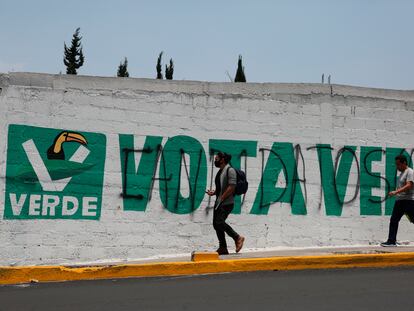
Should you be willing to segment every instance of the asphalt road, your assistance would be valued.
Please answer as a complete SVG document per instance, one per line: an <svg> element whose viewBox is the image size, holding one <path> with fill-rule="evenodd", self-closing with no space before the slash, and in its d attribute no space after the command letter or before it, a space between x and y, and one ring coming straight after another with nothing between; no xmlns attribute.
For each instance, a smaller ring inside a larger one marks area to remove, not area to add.
<svg viewBox="0 0 414 311"><path fill-rule="evenodd" d="M278 271L212 275L181 277L129 279L39 284L0 287L0 311L25 310L59 311L72 310L104 311L143 310L149 311L162 310L192 310L196 311L237 310L259 311L264 310L316 310L320 311L325 310L365 310L414 310L414 268L389 268L385 269L310 270L302 271Z"/></svg>

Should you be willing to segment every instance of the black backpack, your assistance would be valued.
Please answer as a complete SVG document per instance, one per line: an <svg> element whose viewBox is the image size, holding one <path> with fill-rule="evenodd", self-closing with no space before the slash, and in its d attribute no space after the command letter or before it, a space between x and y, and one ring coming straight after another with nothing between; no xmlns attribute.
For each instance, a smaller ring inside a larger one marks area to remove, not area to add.
<svg viewBox="0 0 414 311"><path fill-rule="evenodd" d="M233 168L235 170L237 179L236 184L234 195L242 195L246 193L248 189L248 183L245 172L241 170ZM228 174L228 170L231 168L229 167L227 171L227 176Z"/></svg>

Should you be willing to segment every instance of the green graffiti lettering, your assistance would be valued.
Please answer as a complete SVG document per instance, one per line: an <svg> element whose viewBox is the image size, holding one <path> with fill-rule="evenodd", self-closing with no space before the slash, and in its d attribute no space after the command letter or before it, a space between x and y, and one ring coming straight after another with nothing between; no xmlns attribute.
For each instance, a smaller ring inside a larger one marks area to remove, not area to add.
<svg viewBox="0 0 414 311"><path fill-rule="evenodd" d="M205 151L199 141L189 136L176 136L168 139L163 152L164 156L161 158L160 179L160 196L164 207L173 213L180 214L187 214L192 212L198 208L204 197L206 187L207 169ZM189 185L189 198L183 197L180 191L181 187L181 173L184 169ZM185 154L189 155L189 164L185 159ZM161 180L167 178L167 182Z"/></svg>
<svg viewBox="0 0 414 311"><path fill-rule="evenodd" d="M123 202L124 210L139 211L145 211L151 195L152 186L154 181L155 173L159 156L160 147L162 142L162 137L156 136L147 136L144 145L141 150L134 145L134 135L119 135L120 153L122 174L123 196ZM138 169L136 168L135 159L135 153L141 154Z"/></svg>
<svg viewBox="0 0 414 311"><path fill-rule="evenodd" d="M382 178L380 173L376 172L372 172L372 161L382 161L382 156L383 150L379 147L368 147L362 146L360 156L361 161L360 192L360 215L382 215L381 203L382 203L381 197L371 195L372 188L380 188Z"/></svg>
<svg viewBox="0 0 414 311"><path fill-rule="evenodd" d="M320 168L321 183L323 191L326 214L330 216L341 216L349 179L350 172L353 161L356 148L355 146L345 146L338 155L340 157L339 166L334 168L332 157L332 147L328 144L318 144L317 149Z"/></svg>
<svg viewBox="0 0 414 311"><path fill-rule="evenodd" d="M266 215L271 204L277 202L282 202L291 203L292 214L297 215L306 215L307 213L306 207L299 180L293 176L298 176L297 172L296 161L294 154L294 149L292 143L274 143L271 150L262 175L258 191L252 208L250 212L252 214L257 214ZM283 172L286 182L286 187L284 188L276 187L279 175ZM263 153L264 149L261 150Z"/></svg>

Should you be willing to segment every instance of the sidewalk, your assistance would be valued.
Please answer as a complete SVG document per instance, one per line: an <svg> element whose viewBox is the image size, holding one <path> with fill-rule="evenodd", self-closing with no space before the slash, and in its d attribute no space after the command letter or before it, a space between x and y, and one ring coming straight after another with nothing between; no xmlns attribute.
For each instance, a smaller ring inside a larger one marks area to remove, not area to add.
<svg viewBox="0 0 414 311"><path fill-rule="evenodd" d="M378 245L368 246L331 247L309 247L305 248L283 247L266 250L258 249L244 249L239 253L235 253L234 251L228 255L219 256L219 260L230 260L243 259L264 258L283 257L304 256L312 256L335 255L369 254L380 254L414 252L414 245L404 245L404 244L397 247L382 247ZM164 256L152 257L133 261L113 262L109 263L114 265L129 264L161 263L170 262L191 262L191 254L186 254L188 255ZM101 263L95 265L108 265L108 263ZM89 266L87 265L78 265L81 266Z"/></svg>
<svg viewBox="0 0 414 311"><path fill-rule="evenodd" d="M414 266L414 245L402 245L397 247L363 246L343 247L288 248L265 250L253 250L245 249L242 253L223 256L218 256L217 253L198 252L193 262L190 254L179 256L162 256L127 262L118 262L84 265L56 266L0 267L0 284L12 284L34 282L45 282L79 280L102 279L137 277L169 276L218 273L275 270L329 269L334 268L380 267L399 266Z"/></svg>
<svg viewBox="0 0 414 311"><path fill-rule="evenodd" d="M253 258L274 257L299 256L311 256L334 255L368 254L384 254L389 253L414 252L414 245L400 245L397 247L365 246L345 247L323 247L301 248L282 249L265 251L249 251L245 253L237 254L233 254L226 256L220 256L221 259Z"/></svg>

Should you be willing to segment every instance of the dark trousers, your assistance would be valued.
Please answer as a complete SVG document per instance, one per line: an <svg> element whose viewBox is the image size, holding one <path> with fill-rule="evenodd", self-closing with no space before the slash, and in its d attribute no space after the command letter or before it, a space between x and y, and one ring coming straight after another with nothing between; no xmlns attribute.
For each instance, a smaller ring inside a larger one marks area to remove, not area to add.
<svg viewBox="0 0 414 311"><path fill-rule="evenodd" d="M219 241L219 246L225 248L227 248L226 238L225 237L225 233L226 233L235 240L236 240L240 237L239 236L225 221L233 209L234 205L232 203L231 205L221 206L221 205L216 209L214 210L213 219L213 226L216 231L217 236Z"/></svg>
<svg viewBox="0 0 414 311"><path fill-rule="evenodd" d="M404 214L405 214L409 217L410 221L414 221L414 201L412 200L396 200L395 203L390 221L389 228L389 234L388 241L394 243L396 243L396 239L398 230L399 222Z"/></svg>

